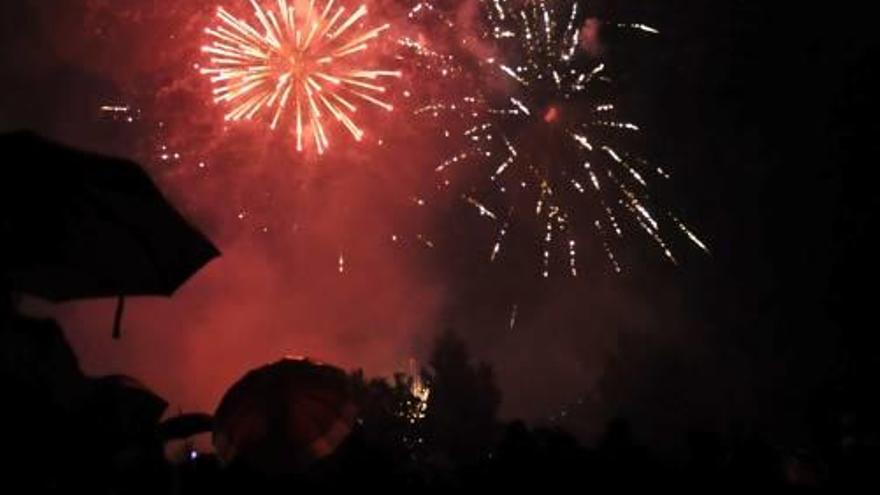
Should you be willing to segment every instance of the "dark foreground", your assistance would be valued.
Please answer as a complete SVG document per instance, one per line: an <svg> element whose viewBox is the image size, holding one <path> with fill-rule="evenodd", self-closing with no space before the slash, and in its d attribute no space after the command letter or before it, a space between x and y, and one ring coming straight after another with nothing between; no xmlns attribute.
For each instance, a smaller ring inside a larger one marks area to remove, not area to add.
<svg viewBox="0 0 880 495"><path fill-rule="evenodd" d="M625 419L612 421L594 446L586 446L560 428L532 428L521 422L501 423L496 416L500 398L489 367L472 365L463 344L450 333L438 339L429 368L418 378L400 374L392 380L366 380L360 372L350 375L352 394L359 408L352 430L333 452L318 459L308 459L287 470L267 473L259 463L223 462L202 442L193 448L193 431L170 431L162 420L167 404L131 377L84 377L59 327L53 322L8 315L2 329L2 380L6 399L3 406L4 484L35 492L164 494L286 492L293 490L446 491L462 489L505 490L571 489L576 490L613 490L667 486L714 491L731 491L749 488L798 489L867 487L877 484L875 472L880 463L875 416L842 387L821 397L809 413L815 431L800 445L778 445L753 432L748 424L735 424L725 433L691 431L682 439L683 451L673 455L640 443ZM431 393L421 410L413 380L430 385Z"/></svg>

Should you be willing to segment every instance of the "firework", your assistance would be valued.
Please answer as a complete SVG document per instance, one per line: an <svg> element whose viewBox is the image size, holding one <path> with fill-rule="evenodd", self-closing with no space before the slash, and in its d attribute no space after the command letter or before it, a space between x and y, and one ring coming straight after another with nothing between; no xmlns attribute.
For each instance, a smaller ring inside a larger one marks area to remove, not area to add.
<svg viewBox="0 0 880 495"><path fill-rule="evenodd" d="M417 368L417 361L411 358L410 363L409 375L408 373L410 398L404 406L404 410L403 415L411 424L415 424L424 419L427 413L431 389L423 380Z"/></svg>
<svg viewBox="0 0 880 495"><path fill-rule="evenodd" d="M364 26L368 8L362 4L351 12L329 0L321 7L313 0L278 0L266 6L251 0L257 24L251 24L221 7L217 10L218 26L205 29L213 41L202 50L211 57L208 66L201 71L212 79L215 102L229 107L224 119L229 121L248 120L259 117L265 119L273 130L282 127L292 129L298 151L304 150L304 141L311 141L320 155L330 146L328 121L333 121L346 130L357 142L363 138L365 131L354 121L354 115L363 104L391 111L393 106L383 97L387 91L381 80L400 77L400 71L365 68L363 58L370 45L389 29L389 24L369 28Z"/></svg>
<svg viewBox="0 0 880 495"><path fill-rule="evenodd" d="M416 109L415 114L432 122L455 152L436 166L444 189L465 190L462 197L478 214L495 224L496 236L488 258L494 262L502 258L505 243L516 224L531 221L540 238L540 274L549 278L552 266L563 266L573 276L578 276L578 242L574 226L588 225L596 234L615 272L622 270L613 248L631 227L646 234L672 263L676 260L666 236L675 229L703 251L707 246L677 217L655 205L648 188L653 181L669 178L663 168L652 166L634 150L640 126L622 117L614 98L613 84L605 61L588 55L581 47L582 6L576 1L537 1L479 0L482 32L475 44L486 47L465 64L460 56L442 56L413 41L415 53L445 78L460 78L469 71L463 67L476 67L483 84L463 84L479 89L452 99L435 99ZM649 35L658 31L641 23L622 23L615 26ZM411 17L435 10L426 3L420 3L411 12ZM454 188L453 183L462 176L467 182L463 188ZM473 183L474 169L483 171Z"/></svg>

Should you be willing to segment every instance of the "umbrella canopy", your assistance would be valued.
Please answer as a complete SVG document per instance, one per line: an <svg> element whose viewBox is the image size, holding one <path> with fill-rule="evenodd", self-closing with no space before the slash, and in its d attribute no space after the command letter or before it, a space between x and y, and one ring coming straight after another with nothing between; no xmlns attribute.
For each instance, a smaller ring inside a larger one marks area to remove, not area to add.
<svg viewBox="0 0 880 495"><path fill-rule="evenodd" d="M120 444L152 435L158 427L162 416L168 405L164 399L135 378L124 375L110 375L91 379L89 386L89 397L83 410L84 415L93 425L97 436L96 441Z"/></svg>
<svg viewBox="0 0 880 495"><path fill-rule="evenodd" d="M170 295L201 267L220 253L169 204L141 167L131 161L84 152L47 140L31 132L21 131L0 135L0 245L0 280L7 290L23 292L54 301L127 295Z"/></svg>
<svg viewBox="0 0 880 495"><path fill-rule="evenodd" d="M176 440L185 439L197 435L213 431L213 416L203 413L186 413L164 420L159 426L159 436L165 440Z"/></svg>
<svg viewBox="0 0 880 495"><path fill-rule="evenodd" d="M229 389L223 398L215 415L214 444L220 458L226 463L237 462L270 474L281 474L294 472L331 453L345 440L353 427L357 412L352 396L351 385L347 375L340 369L303 359L284 359L278 362L251 371Z"/></svg>
<svg viewBox="0 0 880 495"><path fill-rule="evenodd" d="M7 388L11 385L27 393L34 393L54 406L69 409L73 407L86 385L86 378L80 368L76 355L58 324L52 320L36 319L24 317L16 317L0 330L0 378Z"/></svg>

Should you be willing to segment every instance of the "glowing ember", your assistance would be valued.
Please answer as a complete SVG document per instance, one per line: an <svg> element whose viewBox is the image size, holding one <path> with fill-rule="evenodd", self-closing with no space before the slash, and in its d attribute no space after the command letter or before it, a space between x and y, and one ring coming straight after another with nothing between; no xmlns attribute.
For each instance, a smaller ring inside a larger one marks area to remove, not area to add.
<svg viewBox="0 0 880 495"><path fill-rule="evenodd" d="M551 105L546 111L544 115L544 120L548 123L552 123L556 121L559 117L559 111L557 107Z"/></svg>
<svg viewBox="0 0 880 495"><path fill-rule="evenodd" d="M318 7L315 0L277 0L277 4L267 7L251 0L258 25L252 25L221 7L217 9L218 26L205 31L214 40L202 50L211 56L210 63L201 72L209 76L214 86L215 103L228 105L227 121L249 120L259 116L266 118L273 130L283 125L294 130L297 151L304 150L304 141L310 139L319 154L323 154L329 144L327 116L346 129L355 140L360 141L364 136L364 130L352 119L362 103L392 111L392 105L382 98L386 90L379 80L401 76L399 71L364 68L362 59L370 44L389 28L388 23L372 28L363 27L368 8L364 4L347 14L345 6L334 6L334 0L329 0L323 8Z"/></svg>
<svg viewBox="0 0 880 495"><path fill-rule="evenodd" d="M415 359L410 359L410 367L409 374L411 399L406 405L403 415L412 425L424 419L427 413L431 388L422 379Z"/></svg>

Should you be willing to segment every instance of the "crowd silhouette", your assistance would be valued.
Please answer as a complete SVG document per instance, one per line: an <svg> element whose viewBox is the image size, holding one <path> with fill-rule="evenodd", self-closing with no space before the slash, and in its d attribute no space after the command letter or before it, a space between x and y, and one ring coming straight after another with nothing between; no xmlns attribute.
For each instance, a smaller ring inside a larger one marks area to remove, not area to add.
<svg viewBox="0 0 880 495"><path fill-rule="evenodd" d="M722 375L688 376L697 366L677 366L673 356L639 340L633 347L651 350L650 358L630 350L605 367L604 404L590 400L566 410L567 422L501 419L502 396L491 367L474 361L462 339L453 332L440 333L423 369L386 377L369 377L359 370L346 374L347 392L357 411L342 440L315 458L281 471L219 455L213 444L216 410L183 415L134 377L86 375L58 322L21 315L20 294L60 301L91 297L120 298L114 333L120 337L123 297L168 294L219 253L175 212L136 164L60 148L31 133L11 133L0 140L5 157L0 184L0 381L4 395L0 415L2 489L5 493L214 494L370 491L603 493L670 489L707 492L780 491L870 492L880 484L880 407L876 390L878 333L873 329L877 264L873 237L878 221L875 167L866 166L877 154L875 17L846 4L803 8L788 2L640 2L638 10L622 1L587 1L593 9L619 8L622 21L643 19L625 14L647 8L647 20L663 29L659 51L628 50L591 23L580 42L594 56L604 53L626 69L620 84L659 132L644 133L663 161L679 169L692 204L681 205L715 237L711 272L725 284L683 285L682 291L717 292L715 298L697 297L696 310L728 324L732 337L722 336L712 346L741 352L727 361L719 359ZM72 56L97 40L123 54L128 65L144 62L126 50L125 37L90 37L75 44L69 35L89 15L91 28L103 23L113 1L96 10L71 2L3 1L4 78L0 78L4 125L33 125L84 143L102 136L125 142L121 133L82 128L93 116L92 104L118 92L116 76L100 75L101 53ZM697 395L716 383L721 391L687 400L711 402L731 388L763 398L690 427L686 399L673 405L654 398L686 395L675 381L698 380ZM665 416L655 424L676 423L674 452L643 433L652 413ZM590 410L637 395L653 405L637 412L594 414ZM595 426L597 436L577 436L570 430L580 416ZM152 19L133 7L123 12L153 34ZM796 386L797 401L772 400ZM797 417L801 423L782 434L780 422ZM90 323L109 330L110 316Z"/></svg>
<svg viewBox="0 0 880 495"><path fill-rule="evenodd" d="M729 432L692 431L683 441L688 455L674 460L640 442L627 418L613 419L597 443L589 447L561 428L532 427L521 421L504 422L497 417L501 398L490 367L472 360L463 341L451 331L438 335L428 363L417 375L401 373L389 379L366 377L359 371L344 375L346 392L357 407L356 421L333 450L285 472L262 470L259 466L221 459L211 449L194 450L188 436L210 431L211 423L208 414L167 420L167 403L134 378L120 376L92 377L83 374L63 332L55 322L18 315L12 297L3 295L1 380L8 399L3 407L2 434L7 454L3 462L7 486L28 487L28 493L59 492L173 494L286 492L290 490L493 490L542 490L552 489L611 490L668 487L718 492L748 489L853 489L875 484L874 468L879 461L875 418L850 400L852 391L840 388L816 394L815 409L810 412L815 432L805 445L777 445L753 432L748 424L732 424ZM168 449L170 442L178 442L184 449Z"/></svg>
<svg viewBox="0 0 880 495"><path fill-rule="evenodd" d="M298 490L557 490L624 490L666 487L709 491L847 489L878 485L874 471L880 464L876 403L871 380L853 365L813 393L813 402L802 412L809 427L800 437L784 442L757 425L732 418L725 432L693 428L680 440L686 454L677 456L638 437L637 418L611 418L599 439L588 445L562 427L501 420L499 414L502 397L490 365L474 362L463 340L450 330L437 336L425 368L378 379L303 359L284 359L251 371L230 387L216 411L172 415L166 401L134 377L85 375L61 327L54 320L29 317L18 311L22 293L57 301L101 297L119 298L113 336L120 337L123 299L131 295L168 295L220 252L181 217L136 164L68 149L27 132L2 136L4 146L44 154L43 166L61 167L68 176L45 191L39 170L9 171L2 199L10 202L0 226L5 241L0 248L0 385L5 393L0 434L7 454L3 460L5 485L25 487L29 493L186 494L211 493L253 493ZM643 387L665 386L683 372L668 362ZM211 441L196 449L194 437L211 435ZM32 201L34 208L14 209L15 201ZM665 416L683 413L660 403ZM578 415L588 405L567 412Z"/></svg>

